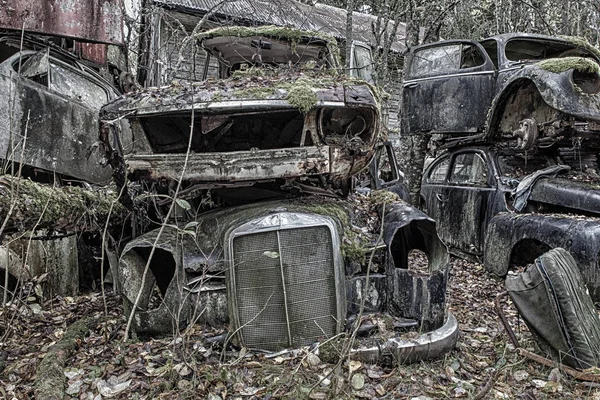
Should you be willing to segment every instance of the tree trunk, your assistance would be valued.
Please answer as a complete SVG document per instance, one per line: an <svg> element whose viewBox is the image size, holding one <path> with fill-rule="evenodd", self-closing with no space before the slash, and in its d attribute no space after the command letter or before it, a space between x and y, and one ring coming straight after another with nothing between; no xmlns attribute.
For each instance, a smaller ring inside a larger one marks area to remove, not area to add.
<svg viewBox="0 0 600 400"><path fill-rule="evenodd" d="M346 13L347 11L346 20L346 38L345 61L345 68L348 75L350 74L351 60L351 55L353 36L353 18L354 0L347 0L346 7Z"/></svg>

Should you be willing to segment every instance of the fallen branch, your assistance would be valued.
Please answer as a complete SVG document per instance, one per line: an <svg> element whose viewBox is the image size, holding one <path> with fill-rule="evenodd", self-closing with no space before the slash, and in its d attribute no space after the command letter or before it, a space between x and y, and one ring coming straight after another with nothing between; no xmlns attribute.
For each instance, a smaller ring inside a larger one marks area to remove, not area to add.
<svg viewBox="0 0 600 400"><path fill-rule="evenodd" d="M123 220L126 214L125 209L119 204L114 204L118 193L110 187L101 189L87 189L69 186L55 187L8 175L1 175L0 180L0 220L7 220L4 232L21 231L31 230L34 226L38 229L48 229L60 231L80 232L89 231L102 231L108 214L115 223ZM16 184L19 188L18 196L14 198L10 194L11 187L15 187Z"/></svg>
<svg viewBox="0 0 600 400"><path fill-rule="evenodd" d="M567 366L558 362L550 360L527 350L522 348L517 348L519 354L531 360L552 368L558 368L577 380L592 382L600 382L600 373L598 368L593 368L594 373L587 370L578 370Z"/></svg>
<svg viewBox="0 0 600 400"><path fill-rule="evenodd" d="M70 325L62 338L57 343L50 347L37 368L34 384L34 390L35 398L48 400L63 399L65 394L65 382L64 367L67 360L75 349L78 343L95 323L94 317L87 317L81 319Z"/></svg>

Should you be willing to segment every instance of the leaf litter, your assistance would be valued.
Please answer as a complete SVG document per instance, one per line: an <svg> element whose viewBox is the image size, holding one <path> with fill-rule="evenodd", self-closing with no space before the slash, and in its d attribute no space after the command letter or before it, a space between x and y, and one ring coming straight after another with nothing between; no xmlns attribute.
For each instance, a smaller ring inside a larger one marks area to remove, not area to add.
<svg viewBox="0 0 600 400"><path fill-rule="evenodd" d="M559 370L542 366L519 355L510 342L494 309L495 296L504 291L503 282L489 273L479 264L453 258L448 290L449 308L458 320L461 332L456 348L441 359L404 366L388 367L347 360L339 367L322 361L315 346L291 350L272 355L249 352L244 349L226 351L207 340L225 332L196 325L178 335L157 339L140 339L122 342L126 321L119 297L107 294L108 315L104 315L104 305L101 293L91 293L75 297L58 297L46 302L39 301L32 286L0 311L0 398L25 399L32 397L36 368L49 347L58 341L71 323L85 316L95 316L97 323L79 343L78 349L68 361L65 370L65 398L76 399L191 399L202 398L214 400L235 399L407 399L422 400L438 398L539 399L579 398L600 400L600 385L575 381ZM503 308L521 346L536 352L534 340L508 299L504 299Z"/></svg>

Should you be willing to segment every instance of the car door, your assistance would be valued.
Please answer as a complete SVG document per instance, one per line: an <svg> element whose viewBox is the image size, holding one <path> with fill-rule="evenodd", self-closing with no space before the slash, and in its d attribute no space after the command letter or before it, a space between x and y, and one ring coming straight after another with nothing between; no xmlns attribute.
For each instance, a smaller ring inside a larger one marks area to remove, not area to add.
<svg viewBox="0 0 600 400"><path fill-rule="evenodd" d="M486 155L482 152L475 150L456 152L452 158L451 167L448 178L448 191L441 200L445 206L442 215L444 222L448 227L448 235L447 242L448 246L470 254L481 255L483 251L483 236L488 208L496 191L496 187Z"/></svg>
<svg viewBox="0 0 600 400"><path fill-rule="evenodd" d="M483 251L483 236L489 206L493 200L496 190L493 174L487 156L484 152L474 149L458 151L445 157L428 169L429 173L422 185L422 193L427 205L427 211L437 222L437 226L440 237L451 249L455 249L468 254L481 255Z"/></svg>
<svg viewBox="0 0 600 400"><path fill-rule="evenodd" d="M447 198L448 194L448 188L447 177L449 170L451 158L449 154L435 159L425 171L421 186L421 207L423 211L433 218L437 223L437 231L441 239L445 242L448 235L445 230L446 226L440 223L442 221L444 209L444 203L443 199Z"/></svg>
<svg viewBox="0 0 600 400"><path fill-rule="evenodd" d="M402 130L407 134L417 134L425 132L458 134L482 132L488 110L494 95L495 88L496 70L489 56L479 43L471 41L447 41L416 47L410 50L405 67L405 76L402 93Z"/></svg>

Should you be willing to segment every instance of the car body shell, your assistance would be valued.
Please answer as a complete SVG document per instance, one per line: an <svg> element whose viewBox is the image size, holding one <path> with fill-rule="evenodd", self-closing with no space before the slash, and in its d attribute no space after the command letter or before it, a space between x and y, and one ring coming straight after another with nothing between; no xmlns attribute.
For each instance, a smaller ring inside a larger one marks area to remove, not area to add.
<svg viewBox="0 0 600 400"><path fill-rule="evenodd" d="M25 167L93 183L110 183L110 170L101 165L103 155L97 150L98 112L101 106L110 100L118 97L119 93L107 82L92 70L77 61L72 56L48 49L14 51L0 65L0 158L6 161L21 162ZM11 47L0 41L0 46Z"/></svg>
<svg viewBox="0 0 600 400"><path fill-rule="evenodd" d="M568 249L578 263L593 298L600 299L600 256L599 249L600 222L598 211L600 207L600 187L596 184L583 182L558 176L543 176L533 182L526 195L529 206L521 212L512 207L518 182L527 179L504 175L498 161L501 150L489 145L458 147L435 159L424 171L421 189L422 202L426 212L436 220L439 235L454 253L465 257L483 260L485 267L496 275L505 276L513 263L531 262L546 250L557 247ZM481 179L454 179L469 159L480 160Z"/></svg>
<svg viewBox="0 0 600 400"><path fill-rule="evenodd" d="M403 122L402 131L408 134L436 133L455 135L480 135L488 141L517 129L520 121L533 115L539 123L546 122L548 112L543 106L550 107L556 113L584 121L600 122L600 98L597 91L592 94L585 93L574 83L573 74L580 67L565 65L557 67L563 57L557 49L565 49L564 53L578 56L571 61L580 61L585 64L599 62L599 51L577 39L528 34L503 34L480 41L456 40L439 42L411 48L405 66L405 79L403 83ZM548 57L517 61L509 59L505 50L515 43L533 43L554 48L556 58ZM441 63L437 54L429 63L421 60L422 54L442 52L452 48L454 53L462 51L464 53Z"/></svg>

